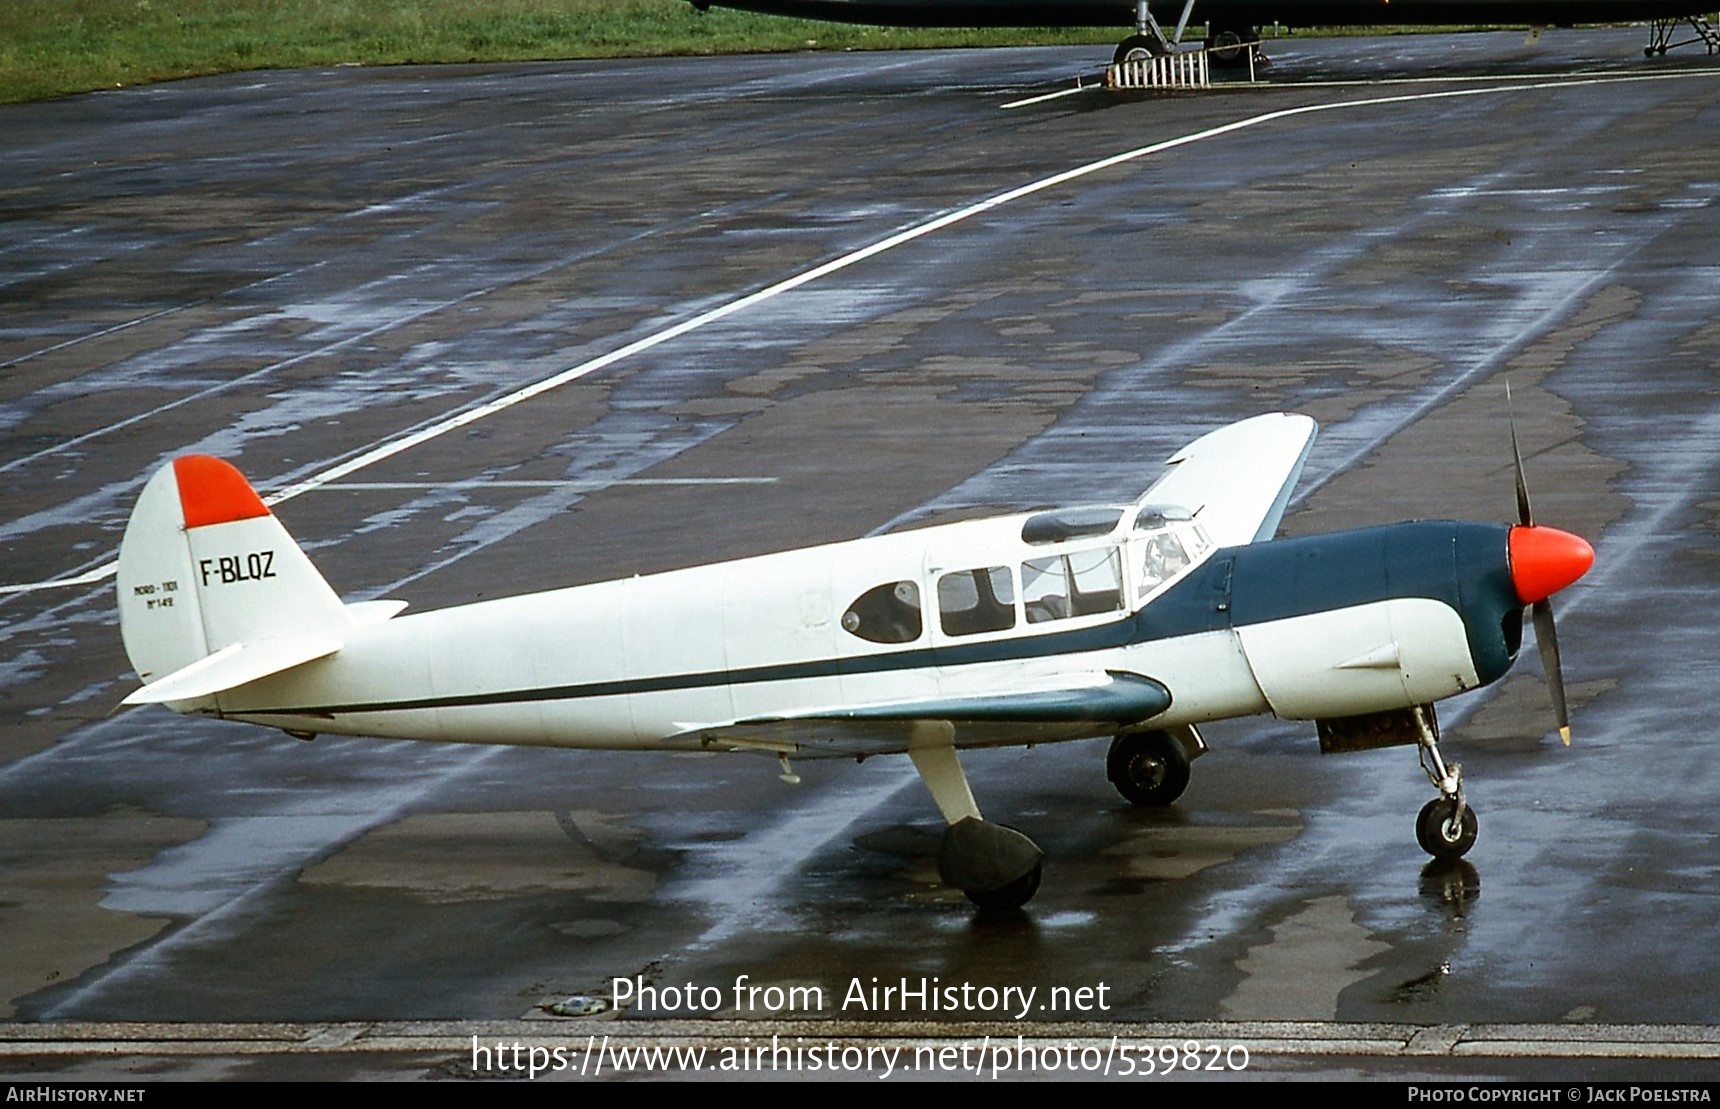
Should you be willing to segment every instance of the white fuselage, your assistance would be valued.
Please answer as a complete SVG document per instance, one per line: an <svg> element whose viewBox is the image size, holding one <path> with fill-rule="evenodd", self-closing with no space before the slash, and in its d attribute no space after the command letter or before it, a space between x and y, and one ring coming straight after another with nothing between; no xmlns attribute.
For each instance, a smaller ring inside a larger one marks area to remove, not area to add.
<svg viewBox="0 0 1720 1109"><path fill-rule="evenodd" d="M1132 509L1109 532L1035 543L1022 538L1027 515L981 520L398 617L359 628L337 654L220 695L221 715L295 730L465 742L626 749L699 747L707 731L749 721L815 717L825 712L1070 688L1118 671L1149 676L1173 692L1173 703L1154 728L1266 712L1300 718L1429 701L1475 684L1460 618L1437 600L1395 600L1238 629L1227 626L1136 642L1135 613L1218 552L1188 520L1132 528ZM1102 723L1048 730L957 733L957 746L1108 735L1118 728ZM879 632L868 626L868 604L891 592L916 602L920 625ZM1403 643L1415 643L1416 659L1404 658ZM976 598L972 570L984 570Z"/></svg>

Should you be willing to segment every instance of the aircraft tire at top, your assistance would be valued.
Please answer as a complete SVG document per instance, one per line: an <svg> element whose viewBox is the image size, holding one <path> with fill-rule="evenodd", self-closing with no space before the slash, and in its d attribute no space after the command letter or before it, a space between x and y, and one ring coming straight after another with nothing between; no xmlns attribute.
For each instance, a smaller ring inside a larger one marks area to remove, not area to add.
<svg viewBox="0 0 1720 1109"><path fill-rule="evenodd" d="M1156 38L1149 35L1132 35L1121 42L1114 51L1113 63L1119 65L1132 61L1143 61L1166 54L1165 46Z"/></svg>
<svg viewBox="0 0 1720 1109"><path fill-rule="evenodd" d="M1240 26L1216 26L1209 28L1209 34L1204 43L1210 59L1214 65L1222 67L1239 67L1246 64L1259 46L1260 37L1257 29L1244 25Z"/></svg>
<svg viewBox="0 0 1720 1109"><path fill-rule="evenodd" d="M1107 777L1122 796L1133 805L1144 807L1161 807L1173 803L1186 789L1190 779L1190 763L1181 746L1165 731L1152 731L1116 736L1107 755Z"/></svg>
<svg viewBox="0 0 1720 1109"><path fill-rule="evenodd" d="M1245 46L1244 39L1237 32L1230 30L1220 30L1207 41L1207 49L1213 61L1222 64L1235 64L1245 59L1244 52Z"/></svg>
<svg viewBox="0 0 1720 1109"><path fill-rule="evenodd" d="M1478 820L1472 807L1465 805L1460 828L1453 830L1451 817L1457 805L1454 800L1441 797L1430 801L1421 809L1416 822L1417 843L1430 855L1439 859L1457 859L1466 854L1473 845L1478 835Z"/></svg>

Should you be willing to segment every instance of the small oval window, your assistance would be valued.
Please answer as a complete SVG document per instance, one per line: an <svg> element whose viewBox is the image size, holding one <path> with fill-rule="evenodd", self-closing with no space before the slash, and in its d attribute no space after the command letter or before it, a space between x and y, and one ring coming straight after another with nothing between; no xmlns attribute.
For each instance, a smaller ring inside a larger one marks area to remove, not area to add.
<svg viewBox="0 0 1720 1109"><path fill-rule="evenodd" d="M918 585L911 581L898 581L877 586L865 592L852 603L841 617L841 625L845 631L865 640L881 643L907 643L921 638L923 623Z"/></svg>

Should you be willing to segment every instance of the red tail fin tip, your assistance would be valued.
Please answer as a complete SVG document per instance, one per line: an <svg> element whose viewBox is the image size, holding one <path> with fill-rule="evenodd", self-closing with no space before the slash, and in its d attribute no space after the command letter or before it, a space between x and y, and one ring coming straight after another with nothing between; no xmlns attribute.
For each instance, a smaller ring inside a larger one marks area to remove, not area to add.
<svg viewBox="0 0 1720 1109"><path fill-rule="evenodd" d="M173 463L186 529L195 528L270 515L269 510L239 471L224 460L204 455L189 455L175 459Z"/></svg>

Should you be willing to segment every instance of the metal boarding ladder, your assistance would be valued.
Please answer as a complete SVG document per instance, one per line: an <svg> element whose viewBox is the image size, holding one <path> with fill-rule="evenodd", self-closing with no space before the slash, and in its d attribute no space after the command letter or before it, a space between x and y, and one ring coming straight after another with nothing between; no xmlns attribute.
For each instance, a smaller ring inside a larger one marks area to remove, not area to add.
<svg viewBox="0 0 1720 1109"><path fill-rule="evenodd" d="M1705 44L1708 55L1720 54L1720 34L1706 17L1698 15L1681 20L1656 20L1651 22L1651 41L1644 51L1645 56L1665 55L1669 50L1700 42ZM1694 37L1678 41L1671 41L1682 23L1687 23L1694 32Z"/></svg>
<svg viewBox="0 0 1720 1109"><path fill-rule="evenodd" d="M1150 90L1205 89L1210 87L1209 63L1206 50L1191 50L1114 64L1106 71L1106 88L1114 90Z"/></svg>

